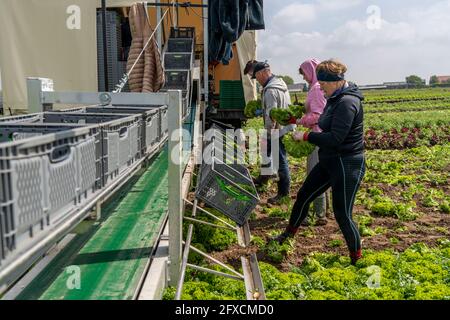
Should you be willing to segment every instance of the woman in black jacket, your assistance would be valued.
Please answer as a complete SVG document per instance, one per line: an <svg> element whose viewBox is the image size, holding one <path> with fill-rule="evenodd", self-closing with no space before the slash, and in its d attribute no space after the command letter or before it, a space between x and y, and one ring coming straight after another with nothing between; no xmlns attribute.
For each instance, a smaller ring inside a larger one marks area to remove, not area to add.
<svg viewBox="0 0 450 320"><path fill-rule="evenodd" d="M288 227L282 234L274 239L280 243L295 235L301 223L307 216L311 202L330 187L332 188L334 214L348 246L352 265L361 257L361 242L358 228L351 217L356 193L362 181L365 171L364 141L362 95L357 86L346 81L344 75L347 70L346 66L336 60L327 60L317 66L317 76L322 89L325 93L327 102L324 112L318 120L318 125L322 129L322 133L312 132L308 133L298 131L294 134L294 138L299 141L307 141L319 147L319 162L312 170L298 192L296 201L293 207Z"/></svg>

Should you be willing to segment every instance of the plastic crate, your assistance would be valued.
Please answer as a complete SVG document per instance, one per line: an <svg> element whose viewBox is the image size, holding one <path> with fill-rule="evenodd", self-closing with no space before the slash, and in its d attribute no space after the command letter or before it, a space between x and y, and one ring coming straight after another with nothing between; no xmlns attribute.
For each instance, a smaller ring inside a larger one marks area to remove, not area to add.
<svg viewBox="0 0 450 320"><path fill-rule="evenodd" d="M160 138L159 134L160 118L159 110L155 110L152 114L148 115L145 120L145 144L148 152L154 149L158 143Z"/></svg>
<svg viewBox="0 0 450 320"><path fill-rule="evenodd" d="M228 217L241 226L247 221L251 213L255 208L259 201L259 197L252 180L229 166L214 158L211 165L203 164L201 172L200 183L196 193L196 197Z"/></svg>
<svg viewBox="0 0 450 320"><path fill-rule="evenodd" d="M116 120L112 122L102 124L103 138L103 145L105 158L104 161L104 183L106 184L120 176L123 172L129 168L140 155L141 136L139 134L139 129L142 124L140 115L129 115L128 117Z"/></svg>
<svg viewBox="0 0 450 320"><path fill-rule="evenodd" d="M242 81L236 80L238 81L232 80L220 80L220 109L244 109L246 104L245 103L245 98L244 94Z"/></svg>
<svg viewBox="0 0 450 320"><path fill-rule="evenodd" d="M159 133L160 131L159 108L155 107L143 107L139 108L133 107L127 107L123 106L119 107L113 107L88 107L84 109L84 112L105 113L115 113L115 112L123 114L127 113L130 114L142 114L143 118L142 117L143 122L141 130L141 135L142 155L152 150L159 141L160 137Z"/></svg>
<svg viewBox="0 0 450 320"><path fill-rule="evenodd" d="M75 128L83 127L83 125L73 124L54 124L32 123L5 123L0 126L0 142L9 142L22 140L34 137L41 136L48 134L71 130Z"/></svg>
<svg viewBox="0 0 450 320"><path fill-rule="evenodd" d="M187 91L189 90L190 78L190 72L188 71L181 70L177 71L166 71L165 74L165 84L163 89L166 90L184 90L183 94L187 96Z"/></svg>
<svg viewBox="0 0 450 320"><path fill-rule="evenodd" d="M172 53L166 52L164 55L164 66L165 70L190 70L192 67L192 53Z"/></svg>
<svg viewBox="0 0 450 320"><path fill-rule="evenodd" d="M34 244L51 230L53 226L62 221L82 204L90 199L101 187L101 129L97 126L89 126L42 135L42 137L0 144L0 212L2 235L1 239L3 264Z"/></svg>
<svg viewBox="0 0 450 320"><path fill-rule="evenodd" d="M42 113L36 113L38 114L23 115L0 118L0 124L13 123L26 123L41 122L42 118Z"/></svg>
<svg viewBox="0 0 450 320"><path fill-rule="evenodd" d="M170 38L195 38L195 28L193 27L176 27L178 28L172 27L171 30L170 34Z"/></svg>
<svg viewBox="0 0 450 320"><path fill-rule="evenodd" d="M193 53L194 49L194 47L193 43L194 43L193 39L172 38L168 40L168 47L166 52L173 53Z"/></svg>
<svg viewBox="0 0 450 320"><path fill-rule="evenodd" d="M162 141L168 137L168 108L166 107L162 107L160 110L160 118L161 124L160 126L161 130L160 135Z"/></svg>
<svg viewBox="0 0 450 320"><path fill-rule="evenodd" d="M115 113L123 115L140 114L142 123L139 132L141 139L140 145L141 151L141 155L145 154L153 148L159 138L158 133L159 127L158 129L159 122L157 119L153 120L154 117L159 118L159 111L157 107L150 106L137 108L138 107L129 107L123 106L117 107L111 106L113 107L88 107L73 109L73 111L77 111L78 113L111 114L115 114ZM146 131L150 130L150 132Z"/></svg>
<svg viewBox="0 0 450 320"><path fill-rule="evenodd" d="M69 123L78 124L94 124L105 123L113 121L129 116L129 114L123 113L124 114L112 113L97 113L75 112L71 113L67 112L62 113L60 112L45 112L43 115L43 123L64 123L71 124Z"/></svg>

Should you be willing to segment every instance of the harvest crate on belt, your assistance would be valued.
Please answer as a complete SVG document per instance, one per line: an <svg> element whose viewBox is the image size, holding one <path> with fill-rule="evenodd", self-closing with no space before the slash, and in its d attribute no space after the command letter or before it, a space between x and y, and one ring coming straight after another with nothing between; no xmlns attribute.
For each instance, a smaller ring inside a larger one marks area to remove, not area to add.
<svg viewBox="0 0 450 320"><path fill-rule="evenodd" d="M0 206L1 236L0 243L2 256L0 260L7 260L25 250L42 236L55 224L64 219L84 201L94 195L101 187L101 163L102 153L100 140L102 131L96 126L52 125L24 124L22 129L26 131L32 129L36 134L41 126L41 136L20 141L9 142L0 144ZM12 130L20 125L2 125L2 130Z"/></svg>

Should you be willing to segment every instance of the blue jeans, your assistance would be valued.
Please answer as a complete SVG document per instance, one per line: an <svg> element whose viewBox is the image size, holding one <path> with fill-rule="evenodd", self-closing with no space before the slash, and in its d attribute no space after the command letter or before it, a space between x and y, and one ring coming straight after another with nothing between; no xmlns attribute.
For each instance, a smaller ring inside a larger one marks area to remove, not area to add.
<svg viewBox="0 0 450 320"><path fill-rule="evenodd" d="M278 194L284 196L289 195L290 185L291 180L290 178L289 165L286 150L281 137L279 140L279 158L278 165L279 163L278 172L279 179L278 184ZM268 155L271 155L271 141L269 138L267 141L267 151ZM270 163L263 166L266 167L270 167Z"/></svg>

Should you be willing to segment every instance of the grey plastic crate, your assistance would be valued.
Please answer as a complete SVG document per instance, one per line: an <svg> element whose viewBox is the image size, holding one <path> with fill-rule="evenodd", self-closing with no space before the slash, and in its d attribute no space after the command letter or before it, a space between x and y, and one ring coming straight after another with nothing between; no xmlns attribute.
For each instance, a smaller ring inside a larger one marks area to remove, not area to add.
<svg viewBox="0 0 450 320"><path fill-rule="evenodd" d="M73 109L71 110L84 114L88 114L92 113L97 114L112 114L116 113L124 115L125 114L140 114L142 118L142 124L139 130L140 139L141 155L145 154L153 149L160 140L161 122L159 118L159 109L162 107L153 106L129 107L125 106L112 106L108 107L88 107ZM66 113L65 111L60 113Z"/></svg>
<svg viewBox="0 0 450 320"><path fill-rule="evenodd" d="M196 192L196 197L228 217L241 226L246 222L251 213L255 208L259 201L259 197L252 180L248 177L242 174L231 167L214 158L212 164L203 164L201 170L200 184Z"/></svg>
<svg viewBox="0 0 450 320"><path fill-rule="evenodd" d="M2 255L3 261L0 266L8 261L21 252L34 244L68 215L77 210L78 206L91 198L101 188L101 129L97 126L84 126L47 134L37 138L0 144L0 215L2 234Z"/></svg>
<svg viewBox="0 0 450 320"><path fill-rule="evenodd" d="M88 107L81 111L86 112L103 113L115 113L142 114L143 120L141 131L141 136L142 154L146 153L154 148L160 138L160 127L159 112L159 108L155 107L143 107L139 108L133 107L123 107L125 106L117 107Z"/></svg>
<svg viewBox="0 0 450 320"><path fill-rule="evenodd" d="M166 107L162 107L160 110L160 116L161 126L160 124L161 130L160 135L161 139L165 139L168 135L168 108Z"/></svg>
<svg viewBox="0 0 450 320"><path fill-rule="evenodd" d="M192 66L192 58L193 54L191 53L174 53L166 52L164 55L164 66L165 70L191 70Z"/></svg>
<svg viewBox="0 0 450 320"><path fill-rule="evenodd" d="M1 124L10 123L26 123L41 122L42 118L42 113L36 113L38 114L23 115L0 118L0 126Z"/></svg>
<svg viewBox="0 0 450 320"><path fill-rule="evenodd" d="M140 115L129 115L128 117L113 121L108 123L102 124L103 136L103 147L105 151L104 168L104 183L106 184L115 179L131 166L136 159L140 157L140 148L137 147L141 144L141 135L139 135L139 129L142 124Z"/></svg>
<svg viewBox="0 0 450 320"><path fill-rule="evenodd" d="M75 112L71 113L67 112L62 113L60 112L45 112L43 115L43 123L64 123L71 124L69 123L78 124L92 124L105 123L109 122L129 116L129 114L123 113L124 114L112 113L95 113Z"/></svg>
<svg viewBox="0 0 450 320"><path fill-rule="evenodd" d="M5 123L0 126L0 142L8 142L21 140L25 139L44 135L64 131L68 131L77 128L83 127L83 125L75 124L54 124L32 123Z"/></svg>
<svg viewBox="0 0 450 320"><path fill-rule="evenodd" d="M194 43L193 39L187 38L170 38L168 41L168 45L167 52L174 53L193 53L194 49Z"/></svg>

